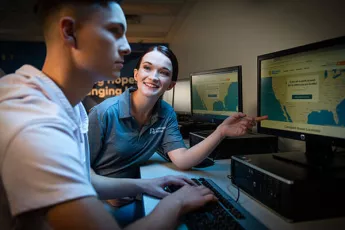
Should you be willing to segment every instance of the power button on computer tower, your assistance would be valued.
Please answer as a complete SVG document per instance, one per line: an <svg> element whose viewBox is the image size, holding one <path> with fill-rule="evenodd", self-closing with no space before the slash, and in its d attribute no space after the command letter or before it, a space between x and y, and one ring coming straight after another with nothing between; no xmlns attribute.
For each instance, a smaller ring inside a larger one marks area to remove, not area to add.
<svg viewBox="0 0 345 230"><path fill-rule="evenodd" d="M303 134L300 135L301 140L305 140L305 135Z"/></svg>

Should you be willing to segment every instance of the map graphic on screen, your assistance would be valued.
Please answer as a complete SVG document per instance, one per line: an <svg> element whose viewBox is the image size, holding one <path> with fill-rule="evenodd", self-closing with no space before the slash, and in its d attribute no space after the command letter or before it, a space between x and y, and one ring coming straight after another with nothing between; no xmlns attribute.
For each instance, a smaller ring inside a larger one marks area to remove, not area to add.
<svg viewBox="0 0 345 230"><path fill-rule="evenodd" d="M237 70L229 73L217 73L204 75L199 77L198 75L193 76L192 92L193 108L193 112L198 113L203 113L223 115L230 115L233 113L238 112L238 103L239 99L238 84L238 75Z"/></svg>
<svg viewBox="0 0 345 230"><path fill-rule="evenodd" d="M344 131L340 131L340 127L345 127L345 46L341 49L329 48L315 51L310 53L290 55L276 59L271 59L262 61L261 68L261 113L269 115L269 121L264 121L262 125L265 127L277 128L285 130L291 130L324 135L335 133L339 136L344 135Z"/></svg>

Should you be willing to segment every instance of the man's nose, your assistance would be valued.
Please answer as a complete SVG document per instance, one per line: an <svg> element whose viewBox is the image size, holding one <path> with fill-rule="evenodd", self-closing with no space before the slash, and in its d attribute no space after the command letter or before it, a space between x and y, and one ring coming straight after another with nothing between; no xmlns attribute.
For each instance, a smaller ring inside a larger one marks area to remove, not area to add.
<svg viewBox="0 0 345 230"><path fill-rule="evenodd" d="M119 48L121 55L125 56L123 55L129 55L131 53L131 49L127 39L126 36L123 36L123 43L119 45L121 46Z"/></svg>

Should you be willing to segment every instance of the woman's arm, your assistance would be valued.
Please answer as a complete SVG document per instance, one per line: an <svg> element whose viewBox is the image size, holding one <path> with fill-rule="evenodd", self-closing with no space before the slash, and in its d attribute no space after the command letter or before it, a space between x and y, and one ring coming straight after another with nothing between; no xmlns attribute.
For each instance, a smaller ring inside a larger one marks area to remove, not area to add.
<svg viewBox="0 0 345 230"><path fill-rule="evenodd" d="M198 164L206 158L216 147L221 141L223 137L219 129L218 128L203 141L194 146L189 149L184 148L180 148L172 151L168 153L169 157L174 164L180 169L183 170L187 170Z"/></svg>
<svg viewBox="0 0 345 230"><path fill-rule="evenodd" d="M204 140L196 145L189 149L181 148L171 151L168 154L173 163L179 168L183 170L186 170L198 164L208 156L226 136L239 136L243 135L255 125L256 125L256 121L267 119L267 116L258 118L257 120L253 118L246 117L246 115L241 113L237 113L228 118L220 125L217 128L213 133Z"/></svg>

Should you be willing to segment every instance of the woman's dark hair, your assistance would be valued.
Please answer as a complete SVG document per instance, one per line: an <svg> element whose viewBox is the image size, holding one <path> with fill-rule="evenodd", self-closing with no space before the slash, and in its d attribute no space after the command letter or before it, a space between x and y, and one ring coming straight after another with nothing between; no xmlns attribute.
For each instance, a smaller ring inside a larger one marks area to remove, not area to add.
<svg viewBox="0 0 345 230"><path fill-rule="evenodd" d="M173 67L172 74L172 81L177 81L178 75L178 63L177 59L175 55L168 47L160 45L156 46L153 46L148 49L140 58L136 66L136 69L139 69L142 61L142 58L148 53L154 51L158 51L165 55L165 56L169 58L172 64L172 69Z"/></svg>

